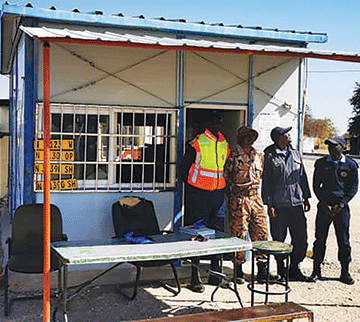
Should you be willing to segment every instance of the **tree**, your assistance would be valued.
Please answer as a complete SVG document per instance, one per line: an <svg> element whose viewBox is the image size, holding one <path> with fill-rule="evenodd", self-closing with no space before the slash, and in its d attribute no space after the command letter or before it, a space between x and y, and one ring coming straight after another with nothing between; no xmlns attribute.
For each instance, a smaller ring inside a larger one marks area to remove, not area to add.
<svg viewBox="0 0 360 322"><path fill-rule="evenodd" d="M304 135L310 137L318 138L322 140L324 140L330 137L334 136L334 135L336 131L332 121L331 120L327 118L323 119L319 119L313 118L309 109L308 107L305 113L304 124Z"/></svg>
<svg viewBox="0 0 360 322"><path fill-rule="evenodd" d="M356 137L360 135L360 83L356 82L356 88L354 89L352 99L351 97L349 101L353 108L353 115L349 120L348 133L349 131L350 136L354 136Z"/></svg>

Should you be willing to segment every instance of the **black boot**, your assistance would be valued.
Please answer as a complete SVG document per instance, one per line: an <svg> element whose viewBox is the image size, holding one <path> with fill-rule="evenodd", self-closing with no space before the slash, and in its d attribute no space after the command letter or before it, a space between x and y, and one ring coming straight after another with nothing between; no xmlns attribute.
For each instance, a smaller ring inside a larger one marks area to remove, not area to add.
<svg viewBox="0 0 360 322"><path fill-rule="evenodd" d="M221 260L217 258L213 258L211 259L210 270L216 272L221 272L220 261ZM210 274L208 281L208 284L216 286L220 284L222 279L214 275Z"/></svg>
<svg viewBox="0 0 360 322"><path fill-rule="evenodd" d="M284 260L278 259L276 260L277 264L277 272L281 282L285 282L286 278L286 271L284 263Z"/></svg>
<svg viewBox="0 0 360 322"><path fill-rule="evenodd" d="M261 261L257 262L258 271L257 276L257 282L262 283L266 283L268 270L267 263L265 262L259 262ZM269 275L268 279L270 282L275 281L279 279L279 276L277 275L271 275L269 271Z"/></svg>
<svg viewBox="0 0 360 322"><path fill-rule="evenodd" d="M309 278L309 282L315 282L322 279L321 272L321 268L319 263L317 263L314 261L313 265L313 269L312 273Z"/></svg>
<svg viewBox="0 0 360 322"><path fill-rule="evenodd" d="M202 283L198 269L194 266L192 266L191 269L191 281L189 286L187 287L192 291L198 293L202 293L206 290L205 289ZM192 259L192 263L196 265L199 265L199 259Z"/></svg>
<svg viewBox="0 0 360 322"><path fill-rule="evenodd" d="M353 285L355 282L353 278L351 276L349 272L349 263L345 264L342 264L341 274L340 277L340 281L345 284L349 285Z"/></svg>
<svg viewBox="0 0 360 322"><path fill-rule="evenodd" d="M238 264L238 266L236 268L236 275L237 277L236 282L239 284L243 284L245 283L244 274L242 268L242 264Z"/></svg>
<svg viewBox="0 0 360 322"><path fill-rule="evenodd" d="M294 265L292 264L290 267L289 276L289 280L292 281L296 281L305 282L309 281L308 277L302 274L301 270L299 269L298 264Z"/></svg>

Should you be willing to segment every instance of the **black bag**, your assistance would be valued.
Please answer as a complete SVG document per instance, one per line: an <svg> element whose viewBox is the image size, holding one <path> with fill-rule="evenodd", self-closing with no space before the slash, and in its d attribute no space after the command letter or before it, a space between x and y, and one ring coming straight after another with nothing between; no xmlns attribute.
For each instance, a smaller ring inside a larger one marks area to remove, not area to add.
<svg viewBox="0 0 360 322"><path fill-rule="evenodd" d="M154 206L152 202L143 198L133 197L126 197L117 202L112 205L112 212L113 222L116 238L123 238L126 233L133 231L134 233L134 237L143 236L155 235L160 233L160 231L156 217Z"/></svg>

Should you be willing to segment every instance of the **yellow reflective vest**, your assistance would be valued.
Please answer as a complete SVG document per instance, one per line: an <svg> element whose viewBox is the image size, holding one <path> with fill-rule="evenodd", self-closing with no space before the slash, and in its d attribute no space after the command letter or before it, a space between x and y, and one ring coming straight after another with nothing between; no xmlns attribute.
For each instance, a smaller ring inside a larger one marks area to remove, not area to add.
<svg viewBox="0 0 360 322"><path fill-rule="evenodd" d="M230 154L230 150L229 145L224 136L218 131L219 139L217 139L207 128L205 132L197 136L197 139L192 142L191 146L195 149L196 153L195 161L191 166L189 172L187 183L197 188L204 190L213 191L223 189L225 188L226 184L224 176L224 166L227 159Z"/></svg>

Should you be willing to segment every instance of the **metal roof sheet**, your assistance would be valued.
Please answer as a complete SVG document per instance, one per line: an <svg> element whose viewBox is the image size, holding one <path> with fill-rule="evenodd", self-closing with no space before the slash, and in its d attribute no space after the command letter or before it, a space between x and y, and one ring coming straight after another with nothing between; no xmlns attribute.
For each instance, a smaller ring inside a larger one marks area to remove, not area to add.
<svg viewBox="0 0 360 322"><path fill-rule="evenodd" d="M103 32L97 32L86 30L75 30L67 28L60 29L45 27L28 27L20 26L20 29L29 36L44 41L83 43L97 43L100 45L110 45L140 47L163 48L174 50L183 50L238 53L247 54L278 56L285 56L303 58L315 58L356 62L360 62L360 53L355 53L332 51L317 50L287 46L262 45L252 44L245 44L238 42L233 42L198 39L179 39L167 37L133 34L128 32L124 33L118 33L105 31Z"/></svg>
<svg viewBox="0 0 360 322"><path fill-rule="evenodd" d="M265 28L259 26L251 27L239 25L226 25L222 23L213 24L202 22L188 22L184 19L167 19L163 17L155 19L147 19L142 15L135 17L126 17L121 13L114 15L104 15L102 11L97 11L89 13L83 13L76 9L71 12L58 10L53 6L49 9L35 8L30 3L24 6L13 5L6 3L2 7L2 11L4 15L14 17L18 16L51 21L75 23L94 25L102 25L125 28L138 28L152 30L158 30L172 33L176 33L180 32L192 34L204 34L222 37L232 37L245 39L275 41L279 42L303 44L312 42L319 43L327 42L328 38L326 33L315 33L310 31L306 32L291 30L284 30Z"/></svg>

